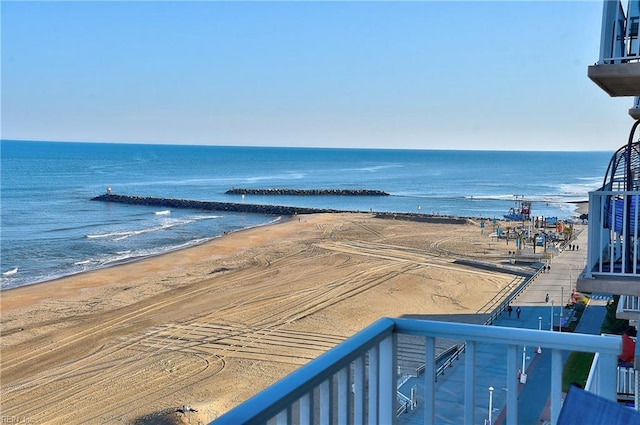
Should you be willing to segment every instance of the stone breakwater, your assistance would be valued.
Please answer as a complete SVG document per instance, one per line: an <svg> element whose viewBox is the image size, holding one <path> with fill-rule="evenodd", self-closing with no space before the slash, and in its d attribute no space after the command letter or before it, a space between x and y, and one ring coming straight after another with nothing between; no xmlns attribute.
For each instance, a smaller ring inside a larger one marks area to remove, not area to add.
<svg viewBox="0 0 640 425"><path fill-rule="evenodd" d="M127 204L155 206L185 209L194 209L235 212L254 213L273 215L287 215L304 214L323 213L350 212L339 210L297 207L236 203L201 201L165 198L145 197L125 195L109 194L104 194L90 199L94 201L111 202Z"/></svg>
<svg viewBox="0 0 640 425"><path fill-rule="evenodd" d="M194 209L250 213L256 213L270 215L287 215L323 213L356 213L361 211L355 211L297 207L270 205L248 204L202 201L179 199L147 197L111 194L103 194L91 199L93 201L111 202L127 204L166 207L171 208ZM469 219L462 217L436 216L412 213L375 212L374 217L384 219L407 220L433 223L448 224L464 224Z"/></svg>
<svg viewBox="0 0 640 425"><path fill-rule="evenodd" d="M357 189L298 189L276 188L233 188L226 191L226 194L249 195L283 195L306 196L330 195L333 196L389 196L389 193L379 190Z"/></svg>

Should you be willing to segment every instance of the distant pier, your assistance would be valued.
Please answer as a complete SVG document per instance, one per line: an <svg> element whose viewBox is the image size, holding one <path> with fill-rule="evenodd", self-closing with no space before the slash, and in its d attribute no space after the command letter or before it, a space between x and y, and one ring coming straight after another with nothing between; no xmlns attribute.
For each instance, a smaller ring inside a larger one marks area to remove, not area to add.
<svg viewBox="0 0 640 425"><path fill-rule="evenodd" d="M282 195L305 196L318 196L322 195L337 196L389 196L389 193L380 190L358 189L298 189L276 188L233 188L226 191L226 194L247 195Z"/></svg>

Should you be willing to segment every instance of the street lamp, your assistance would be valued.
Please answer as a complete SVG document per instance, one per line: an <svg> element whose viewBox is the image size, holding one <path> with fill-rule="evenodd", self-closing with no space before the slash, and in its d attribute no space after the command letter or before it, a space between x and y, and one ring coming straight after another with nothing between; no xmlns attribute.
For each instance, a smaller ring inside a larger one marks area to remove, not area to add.
<svg viewBox="0 0 640 425"><path fill-rule="evenodd" d="M542 328L541 321L542 323L542 318L540 315L538 318L538 329L540 332ZM540 354L542 353L541 346L538 346L536 351L539 355Z"/></svg>
<svg viewBox="0 0 640 425"><path fill-rule="evenodd" d="M488 424L491 425L492 423L492 408L493 400L492 402L494 388L491 385L488 389L489 391L489 399L488 418Z"/></svg>
<svg viewBox="0 0 640 425"><path fill-rule="evenodd" d="M562 323L563 315L564 295L564 288L562 285L561 290L561 300L560 307L559 326L559 332L562 332Z"/></svg>
<svg viewBox="0 0 640 425"><path fill-rule="evenodd" d="M553 331L553 316L554 304L554 300L551 300L551 314L550 327L550 331Z"/></svg>
<svg viewBox="0 0 640 425"><path fill-rule="evenodd" d="M522 361L522 371L520 377L520 383L525 384L527 380L526 367L526 346L523 346Z"/></svg>

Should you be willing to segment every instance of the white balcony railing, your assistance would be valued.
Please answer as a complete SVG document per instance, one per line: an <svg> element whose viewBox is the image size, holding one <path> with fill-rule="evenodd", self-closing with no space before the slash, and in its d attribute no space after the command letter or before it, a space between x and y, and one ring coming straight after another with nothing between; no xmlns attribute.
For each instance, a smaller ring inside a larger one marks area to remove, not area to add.
<svg viewBox="0 0 640 425"><path fill-rule="evenodd" d="M633 400L635 409L638 410L639 404L639 395L636 389L638 385L638 380L639 376L638 371L631 367L618 366L616 369L616 388L617 398L620 400ZM593 392L595 391L599 383L599 354L595 354L585 386L585 390ZM606 335L605 337L610 337L614 335Z"/></svg>
<svg viewBox="0 0 640 425"><path fill-rule="evenodd" d="M640 215L640 191L613 191L599 190L589 193L589 221L587 262L585 270L585 278L591 278L599 276L615 276L640 277L640 247L639 240L640 230L638 226ZM626 233L630 237L623 237Z"/></svg>
<svg viewBox="0 0 640 425"><path fill-rule="evenodd" d="M640 61L640 41L638 37L638 29L640 18L640 0L629 0L626 2L618 1L604 0L604 4L601 37L600 56L598 65L636 62Z"/></svg>
<svg viewBox="0 0 640 425"><path fill-rule="evenodd" d="M551 357L551 381L548 390L551 397L551 422L555 423L560 412L563 351L577 351L597 353L598 359L595 371L598 379L590 391L611 400L616 400L616 378L617 356L622 348L620 339L593 335L562 333L524 329L405 319L383 318L219 418L212 424L307 424L320 423L357 424L396 424L397 340L399 333L425 337L425 362L427 366L423 372L424 392L420 402L424 404L424 425L435 424L439 407L436 403L435 338L449 338L463 341L467 344L464 356L464 381L460 389L463 396L459 410L464 411L464 423L478 423L478 418L474 416L476 393L476 371L481 369L485 370L495 365L476 364L478 344L495 346L504 358L496 364L506 364L506 424L516 425L518 420L518 346L537 346Z"/></svg>
<svg viewBox="0 0 640 425"><path fill-rule="evenodd" d="M623 312L628 313L635 314L635 317L631 320L637 320L640 316L640 297L636 296L621 295L618 305L616 313L621 313Z"/></svg>

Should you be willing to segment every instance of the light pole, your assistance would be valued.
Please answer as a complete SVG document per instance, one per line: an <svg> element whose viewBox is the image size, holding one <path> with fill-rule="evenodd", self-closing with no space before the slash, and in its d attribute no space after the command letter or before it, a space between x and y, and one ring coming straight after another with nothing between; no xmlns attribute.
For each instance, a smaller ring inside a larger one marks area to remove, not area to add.
<svg viewBox="0 0 640 425"><path fill-rule="evenodd" d="M527 380L526 367L526 346L523 346L522 361L522 370L520 378L520 383L525 384Z"/></svg>
<svg viewBox="0 0 640 425"><path fill-rule="evenodd" d="M538 318L538 329L540 332L542 328L541 321L542 323L542 318L540 315ZM542 353L541 346L538 346L537 349L537 353L540 354Z"/></svg>
<svg viewBox="0 0 640 425"><path fill-rule="evenodd" d="M560 307L559 326L559 332L562 332L562 323L563 315L564 295L564 288L565 287L561 286L561 300Z"/></svg>
<svg viewBox="0 0 640 425"><path fill-rule="evenodd" d="M539 325L538 327L539 329L537 330L541 330L541 326L542 318L540 315L538 318Z"/></svg>
<svg viewBox="0 0 640 425"><path fill-rule="evenodd" d="M550 327L550 331L553 331L553 316L554 304L554 300L551 300L551 314Z"/></svg>
<svg viewBox="0 0 640 425"><path fill-rule="evenodd" d="M494 388L491 386L488 388L489 392L489 400L488 417L488 421L489 425L493 424L492 423L492 401Z"/></svg>

